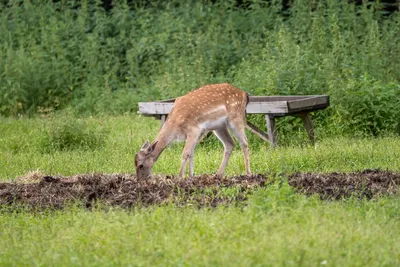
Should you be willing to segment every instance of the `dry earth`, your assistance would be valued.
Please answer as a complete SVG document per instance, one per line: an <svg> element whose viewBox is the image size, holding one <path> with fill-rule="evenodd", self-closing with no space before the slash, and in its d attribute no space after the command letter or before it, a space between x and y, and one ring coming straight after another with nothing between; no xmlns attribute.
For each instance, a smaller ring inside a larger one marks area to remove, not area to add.
<svg viewBox="0 0 400 267"><path fill-rule="evenodd" d="M193 204L203 206L213 206L222 203L245 200L254 188L267 186L273 182L275 175L267 175L237 176L219 178L213 175L204 175L183 179L171 176L164 176L158 175L144 181L138 181L133 174L82 174L69 177L57 176L47 176L34 172L18 178L13 182L7 183L0 183L0 205L6 206L13 205L24 205L35 209L50 208L63 208L67 203L76 202L83 203L86 207L90 207L99 202L114 206L129 207L140 205L144 206L171 202L178 204ZM371 198L396 194L400 187L400 173L378 170L365 170L360 172L344 173L297 173L287 176L288 183L299 193L308 195L317 194L323 199L331 200L345 198L352 196Z"/></svg>

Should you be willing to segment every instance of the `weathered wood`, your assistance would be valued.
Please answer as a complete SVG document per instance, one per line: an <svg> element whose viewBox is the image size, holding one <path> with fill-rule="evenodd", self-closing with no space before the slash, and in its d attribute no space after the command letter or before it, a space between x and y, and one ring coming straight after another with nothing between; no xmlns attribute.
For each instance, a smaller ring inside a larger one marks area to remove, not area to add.
<svg viewBox="0 0 400 267"><path fill-rule="evenodd" d="M278 102L249 102L249 103L246 109L246 113L251 114L279 113L288 113L287 101L280 101ZM139 110L141 114L169 114L173 107L174 103L172 102L139 102Z"/></svg>
<svg viewBox="0 0 400 267"><path fill-rule="evenodd" d="M162 100L158 102L170 103L174 103L176 99L165 99L167 100Z"/></svg>
<svg viewBox="0 0 400 267"><path fill-rule="evenodd" d="M287 101L277 101L275 102L249 102L246 109L246 113L251 114L255 114L276 113L288 113Z"/></svg>
<svg viewBox="0 0 400 267"><path fill-rule="evenodd" d="M284 116L290 113L300 112L303 110L307 110L311 111L326 108L329 104L329 96L272 96L270 97L264 96L262 97L250 97L250 101L246 109L247 114L272 114L275 116ZM143 114L168 114L171 110L174 104L175 99L166 100L155 102L139 102L139 111Z"/></svg>
<svg viewBox="0 0 400 267"><path fill-rule="evenodd" d="M139 102L139 111L143 114L169 114L173 106L173 103L169 103L153 102Z"/></svg>
<svg viewBox="0 0 400 267"><path fill-rule="evenodd" d="M275 118L271 115L266 113L265 118L267 126L268 138L272 146L275 147L277 144L277 138L275 124Z"/></svg>
<svg viewBox="0 0 400 267"><path fill-rule="evenodd" d="M285 101L289 101L303 99L309 97L314 97L312 96L297 95L295 96L249 96L249 102L268 102Z"/></svg>
<svg viewBox="0 0 400 267"><path fill-rule="evenodd" d="M168 115L161 115L160 119L161 123L160 129L161 127L162 129L162 127L164 124L166 120L167 116Z"/></svg>
<svg viewBox="0 0 400 267"><path fill-rule="evenodd" d="M253 124L248 121L247 122L246 128L251 131L251 132L255 134L263 140L268 142L270 141L267 134L266 134L261 130Z"/></svg>
<svg viewBox="0 0 400 267"><path fill-rule="evenodd" d="M247 114L265 114L265 118L267 126L268 134L265 133L254 125L250 123L245 127L265 141L271 142L272 146L277 146L277 136L275 126L275 118L278 117L291 115L300 117L303 121L307 133L311 141L314 142L314 132L311 119L310 120L309 112L323 109L329 106L329 96L325 95L309 95L305 96L250 96L246 111ZM167 117L174 105L175 99L169 99L153 102L139 102L139 112L146 116L153 116L161 120L161 126L164 124Z"/></svg>
<svg viewBox="0 0 400 267"><path fill-rule="evenodd" d="M329 97L327 96L311 96L307 98L306 98L288 101L288 108L289 112L297 110L306 108L319 106L323 105L327 105L325 106L326 108L329 104Z"/></svg>
<svg viewBox="0 0 400 267"><path fill-rule="evenodd" d="M309 114L308 112L306 113L301 113L300 116L304 124L306 130L308 134L309 138L312 143L316 142L315 141L314 131L311 119Z"/></svg>

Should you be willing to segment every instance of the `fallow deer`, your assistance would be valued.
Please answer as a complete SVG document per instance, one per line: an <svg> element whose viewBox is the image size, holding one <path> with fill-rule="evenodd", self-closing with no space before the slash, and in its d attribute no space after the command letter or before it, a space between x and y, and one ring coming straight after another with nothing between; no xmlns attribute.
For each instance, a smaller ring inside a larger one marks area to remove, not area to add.
<svg viewBox="0 0 400 267"><path fill-rule="evenodd" d="M150 176L154 164L165 148L174 140L186 140L182 155L182 159L179 176L183 177L185 173L185 167L189 159L189 175L193 177L194 165L194 150L196 145L204 134L209 131L213 131L224 145L224 155L217 174L221 177L224 173L235 143L228 130L229 128L236 137L242 148L244 155L244 162L247 175L251 175L248 145L247 139L245 134L246 120L246 107L249 101L249 98L247 93L227 83L221 84L211 84L198 88L183 96L176 99L174 105L158 135L151 144L147 140L135 157L135 166L138 179L144 179Z"/></svg>

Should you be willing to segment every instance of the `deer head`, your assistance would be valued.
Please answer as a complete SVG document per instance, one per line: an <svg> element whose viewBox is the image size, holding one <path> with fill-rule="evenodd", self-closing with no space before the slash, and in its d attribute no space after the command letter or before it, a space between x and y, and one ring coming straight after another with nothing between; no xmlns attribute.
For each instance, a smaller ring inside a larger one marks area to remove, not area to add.
<svg viewBox="0 0 400 267"><path fill-rule="evenodd" d="M136 155L135 158L135 162L136 174L138 179L145 179L151 176L153 166L155 161L155 157L152 154L158 142L153 142L155 143L151 144L147 140L143 145L140 150Z"/></svg>

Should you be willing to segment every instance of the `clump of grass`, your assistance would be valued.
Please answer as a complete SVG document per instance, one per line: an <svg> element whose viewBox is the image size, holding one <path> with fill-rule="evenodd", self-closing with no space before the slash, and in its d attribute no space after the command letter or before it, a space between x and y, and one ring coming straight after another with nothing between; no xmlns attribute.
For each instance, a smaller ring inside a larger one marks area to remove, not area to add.
<svg viewBox="0 0 400 267"><path fill-rule="evenodd" d="M15 178L15 182L22 184L27 184L38 183L43 178L44 174L39 171L39 169L35 170L32 170L21 176L19 176Z"/></svg>
<svg viewBox="0 0 400 267"><path fill-rule="evenodd" d="M249 208L253 209L258 212L268 213L275 212L280 209L293 206L298 200L303 198L295 193L295 189L289 185L287 180L280 180L276 180L276 181L265 189L258 188L252 195L249 200Z"/></svg>
<svg viewBox="0 0 400 267"><path fill-rule="evenodd" d="M56 151L68 151L80 149L83 150L92 150L102 148L105 144L107 136L107 130L104 128L92 126L82 119L68 119L54 122L51 124L49 129L45 130L43 136L39 142L39 150L44 153L50 153Z"/></svg>

